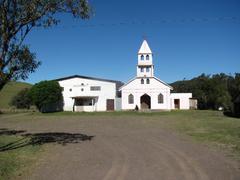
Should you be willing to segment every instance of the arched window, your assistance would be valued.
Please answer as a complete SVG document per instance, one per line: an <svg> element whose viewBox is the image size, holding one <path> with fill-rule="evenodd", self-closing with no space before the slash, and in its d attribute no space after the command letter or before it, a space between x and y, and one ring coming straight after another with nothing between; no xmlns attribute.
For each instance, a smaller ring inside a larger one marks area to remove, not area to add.
<svg viewBox="0 0 240 180"><path fill-rule="evenodd" d="M164 103L164 99L163 94L160 93L158 96L158 102L159 104L163 104Z"/></svg>
<svg viewBox="0 0 240 180"><path fill-rule="evenodd" d="M150 67L146 67L146 72L150 72Z"/></svg>
<svg viewBox="0 0 240 180"><path fill-rule="evenodd" d="M134 102L134 97L131 93L128 97L128 102L129 104L133 104Z"/></svg>
<svg viewBox="0 0 240 180"><path fill-rule="evenodd" d="M146 82L148 84L150 84L150 79L147 79Z"/></svg>
<svg viewBox="0 0 240 180"><path fill-rule="evenodd" d="M149 60L149 55L146 55L146 60Z"/></svg>
<svg viewBox="0 0 240 180"><path fill-rule="evenodd" d="M144 55L141 55L141 60L144 60Z"/></svg>
<svg viewBox="0 0 240 180"><path fill-rule="evenodd" d="M144 79L141 79L141 84L144 84Z"/></svg>

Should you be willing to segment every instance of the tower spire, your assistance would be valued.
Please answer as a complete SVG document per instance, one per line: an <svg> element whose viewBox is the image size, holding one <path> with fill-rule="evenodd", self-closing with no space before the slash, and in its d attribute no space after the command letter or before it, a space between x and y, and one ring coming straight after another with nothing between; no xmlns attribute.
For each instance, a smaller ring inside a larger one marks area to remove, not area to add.
<svg viewBox="0 0 240 180"><path fill-rule="evenodd" d="M138 52L138 58L137 73L137 77L153 77L154 75L154 69L152 52L146 40L143 40L143 42Z"/></svg>
<svg viewBox="0 0 240 180"><path fill-rule="evenodd" d="M138 54L152 54L152 52L146 40L144 39L142 44L138 52Z"/></svg>

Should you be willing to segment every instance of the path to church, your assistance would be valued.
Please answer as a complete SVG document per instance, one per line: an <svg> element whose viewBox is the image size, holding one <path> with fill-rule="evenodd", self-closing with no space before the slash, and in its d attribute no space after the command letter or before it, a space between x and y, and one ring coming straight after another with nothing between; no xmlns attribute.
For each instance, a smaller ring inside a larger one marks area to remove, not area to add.
<svg viewBox="0 0 240 180"><path fill-rule="evenodd" d="M53 132L82 133L90 136L93 135L93 139L89 141L83 141L79 143L67 143L64 145L54 143L47 146L47 154L41 157L33 171L28 173L23 179L52 180L234 180L240 180L239 166L236 162L225 156L217 150L211 150L207 147L193 142L187 137L180 136L162 127L161 124L154 120L146 119L142 117L126 116L113 117L95 116L86 116L46 117L36 117L31 120L18 121L16 117L14 121L1 121L1 127L20 130L26 130L31 133L42 132ZM31 118L26 116L26 119Z"/></svg>

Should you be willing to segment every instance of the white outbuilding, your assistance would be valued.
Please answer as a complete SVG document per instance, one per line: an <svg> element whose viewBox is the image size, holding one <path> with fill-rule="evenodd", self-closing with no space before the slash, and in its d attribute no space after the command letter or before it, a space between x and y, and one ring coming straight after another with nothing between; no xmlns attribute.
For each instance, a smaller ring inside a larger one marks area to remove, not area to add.
<svg viewBox="0 0 240 180"><path fill-rule="evenodd" d="M110 80L91 77L77 75L66 77L55 80L60 84L63 89L63 111L83 111L87 112L98 111L104 111L121 110L121 94L119 91L119 87L123 85L123 83L119 81Z"/></svg>
<svg viewBox="0 0 240 180"><path fill-rule="evenodd" d="M136 108L140 109L159 110L184 109L190 109L190 98L192 98L192 93L171 93L172 87L163 81L155 77L154 73L153 54L146 40L144 40L138 52L137 76L124 85L120 88L122 95L122 110L132 110Z"/></svg>

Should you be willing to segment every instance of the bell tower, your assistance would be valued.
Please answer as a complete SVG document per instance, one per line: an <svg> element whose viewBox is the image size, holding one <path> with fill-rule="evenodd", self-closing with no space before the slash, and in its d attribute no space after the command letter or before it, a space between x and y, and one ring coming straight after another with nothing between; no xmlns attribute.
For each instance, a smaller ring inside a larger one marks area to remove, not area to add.
<svg viewBox="0 0 240 180"><path fill-rule="evenodd" d="M138 52L138 56L137 73L137 77L154 77L154 70L153 59L153 55L151 50L146 40L144 40Z"/></svg>

